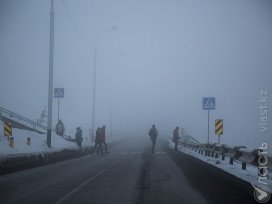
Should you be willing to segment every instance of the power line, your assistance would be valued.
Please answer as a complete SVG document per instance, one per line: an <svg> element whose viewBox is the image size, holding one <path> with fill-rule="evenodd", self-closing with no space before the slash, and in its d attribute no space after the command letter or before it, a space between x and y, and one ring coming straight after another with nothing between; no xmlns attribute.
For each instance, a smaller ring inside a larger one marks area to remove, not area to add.
<svg viewBox="0 0 272 204"><path fill-rule="evenodd" d="M68 15L69 19L71 22L75 30L78 34L80 38L80 39L82 42L87 48L91 49L89 45L82 35L78 28L78 27L74 21L72 17L70 12L69 11L68 7L65 2L66 1L62 0L62 2L66 11L67 15Z"/></svg>

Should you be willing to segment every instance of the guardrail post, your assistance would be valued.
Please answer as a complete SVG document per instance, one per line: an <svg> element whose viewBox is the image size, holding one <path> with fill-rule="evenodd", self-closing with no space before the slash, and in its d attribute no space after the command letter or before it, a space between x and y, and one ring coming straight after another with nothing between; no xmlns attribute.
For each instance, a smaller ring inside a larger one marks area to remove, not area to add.
<svg viewBox="0 0 272 204"><path fill-rule="evenodd" d="M230 158L230 160L229 164L233 165L233 158Z"/></svg>
<svg viewBox="0 0 272 204"><path fill-rule="evenodd" d="M30 147L31 143L31 138L29 136L27 139L27 145L29 145Z"/></svg>
<svg viewBox="0 0 272 204"><path fill-rule="evenodd" d="M246 163L242 162L242 169L245 170L246 170Z"/></svg>
<svg viewBox="0 0 272 204"><path fill-rule="evenodd" d="M9 138L9 146L13 148L14 148L14 138L15 137L11 136Z"/></svg>

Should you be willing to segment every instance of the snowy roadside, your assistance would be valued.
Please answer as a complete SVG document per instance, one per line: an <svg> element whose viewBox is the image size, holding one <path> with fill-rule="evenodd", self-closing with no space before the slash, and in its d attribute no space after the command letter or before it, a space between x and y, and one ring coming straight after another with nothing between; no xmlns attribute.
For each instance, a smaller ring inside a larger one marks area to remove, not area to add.
<svg viewBox="0 0 272 204"><path fill-rule="evenodd" d="M247 166L246 170L242 170L242 166L240 162L239 161L235 161L232 166L229 163L229 159L227 156L223 161L220 159L212 157L208 157L200 154L189 148L179 146L178 149L179 151L192 156L205 162L233 175L241 179L250 183L252 183L258 186L258 169L256 166L248 165ZM272 188L272 174L270 171L267 176L268 179L264 181L269 185L267 185L271 190ZM174 144L173 142L169 142L169 148L174 149Z"/></svg>
<svg viewBox="0 0 272 204"><path fill-rule="evenodd" d="M3 133L3 124L4 123L0 122L0 160L4 158L15 157L32 154L41 154L51 152L56 152L60 151L64 149L81 149L75 142L68 141L52 132L51 148L48 147L46 143L46 135L31 131L19 129L14 128L12 134L14 138L14 148L9 146L9 142L7 138ZM92 145L91 141L89 136L83 134L83 138L82 147L87 147ZM29 136L31 139L31 145L27 145L27 139Z"/></svg>

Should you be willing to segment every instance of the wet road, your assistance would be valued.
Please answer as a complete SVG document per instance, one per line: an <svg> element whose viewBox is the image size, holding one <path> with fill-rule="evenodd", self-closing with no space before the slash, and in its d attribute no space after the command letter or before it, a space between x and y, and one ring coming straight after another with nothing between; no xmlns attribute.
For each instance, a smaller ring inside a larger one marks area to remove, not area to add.
<svg viewBox="0 0 272 204"><path fill-rule="evenodd" d="M103 155L91 155L40 167L2 176L0 178L0 197L1 203L18 203L22 204L39 203L92 203L116 203L120 204L135 203L206 203L254 203L253 196L253 192L248 184L241 181L201 162L186 155L180 153L176 154L164 147L163 142L158 142L155 154L150 153L150 142L147 138L138 140L134 138L119 143L112 146L109 154Z"/></svg>

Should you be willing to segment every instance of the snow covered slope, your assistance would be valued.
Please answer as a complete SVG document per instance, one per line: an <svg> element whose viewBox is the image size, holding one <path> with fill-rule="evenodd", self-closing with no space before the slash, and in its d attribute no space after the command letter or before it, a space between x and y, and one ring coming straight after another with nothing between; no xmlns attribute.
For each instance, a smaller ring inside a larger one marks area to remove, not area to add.
<svg viewBox="0 0 272 204"><path fill-rule="evenodd" d="M18 154L31 153L49 152L56 151L66 148L79 148L77 144L74 142L70 142L57 135L53 132L52 133L52 140L51 144L52 148L48 148L47 144L46 143L46 135L44 134L40 134L36 132L25 130L13 128L14 145L14 149L9 146L9 142L6 136L4 136L3 126L3 122L1 120L0 122L0 157L4 157ZM90 146L91 144L89 136L83 132L83 139L82 146ZM27 145L27 137L31 137L31 145Z"/></svg>

